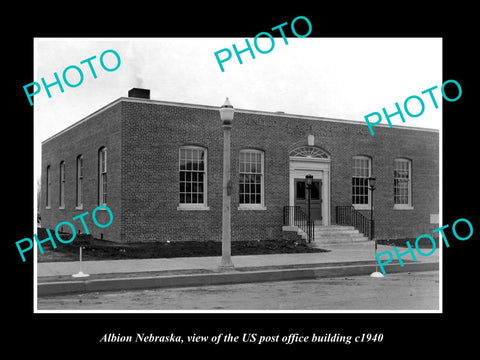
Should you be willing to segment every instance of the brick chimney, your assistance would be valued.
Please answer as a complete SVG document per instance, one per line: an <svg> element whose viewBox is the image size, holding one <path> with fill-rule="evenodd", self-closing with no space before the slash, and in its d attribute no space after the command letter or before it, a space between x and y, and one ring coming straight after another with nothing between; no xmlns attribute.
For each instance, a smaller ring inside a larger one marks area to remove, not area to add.
<svg viewBox="0 0 480 360"><path fill-rule="evenodd" d="M148 89L137 88L133 88L128 91L128 97L150 99L150 90Z"/></svg>

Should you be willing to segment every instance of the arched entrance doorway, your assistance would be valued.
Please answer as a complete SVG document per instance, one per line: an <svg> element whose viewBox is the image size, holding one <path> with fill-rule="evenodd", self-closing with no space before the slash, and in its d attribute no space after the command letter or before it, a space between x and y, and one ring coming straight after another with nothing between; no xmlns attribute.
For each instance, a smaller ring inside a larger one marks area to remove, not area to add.
<svg viewBox="0 0 480 360"><path fill-rule="evenodd" d="M309 174L313 175L313 181L311 195L311 216L317 225L330 225L330 155L324 150L319 147L311 145L298 146L289 152L289 206L298 206L306 212L307 202L307 193L305 185L305 176Z"/></svg>

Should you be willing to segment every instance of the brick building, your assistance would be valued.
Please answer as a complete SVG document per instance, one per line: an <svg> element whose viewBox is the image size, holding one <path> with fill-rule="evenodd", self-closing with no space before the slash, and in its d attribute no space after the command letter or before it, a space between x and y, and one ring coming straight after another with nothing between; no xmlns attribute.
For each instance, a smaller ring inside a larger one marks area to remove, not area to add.
<svg viewBox="0 0 480 360"><path fill-rule="evenodd" d="M42 186L40 211L43 227L54 229L59 222L68 220L87 211L91 214L98 205L106 204L115 216L112 225L104 229L95 227L90 217L84 217L94 236L117 242L204 240L221 240L223 133L218 107L167 102L150 100L149 90L131 89L127 98L121 97L42 143ZM305 175L313 175L311 195L311 214L318 228L338 223L341 209L354 209L369 218L372 193L368 191L368 177L376 177L376 188L374 192L375 238L413 238L438 227L439 197L439 134L436 130L376 125L375 136L371 136L366 123L281 113L235 109L231 138L232 217L232 241L282 238L285 208L293 205L305 210L306 202ZM108 214L100 209L96 214L99 222L108 223ZM76 229L83 229L77 220Z"/></svg>

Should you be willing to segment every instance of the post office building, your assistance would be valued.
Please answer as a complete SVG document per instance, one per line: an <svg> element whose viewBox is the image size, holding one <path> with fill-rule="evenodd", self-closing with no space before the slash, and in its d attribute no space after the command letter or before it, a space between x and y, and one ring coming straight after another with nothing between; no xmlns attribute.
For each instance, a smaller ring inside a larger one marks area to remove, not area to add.
<svg viewBox="0 0 480 360"><path fill-rule="evenodd" d="M231 228L232 241L276 239L304 232L304 219L314 226L314 241L322 241L321 230L354 227L368 238L371 234L371 215L374 219L374 237L380 239L415 238L438 227L439 199L439 131L430 129L377 125L373 137L363 122L233 108L234 116L232 121L230 158ZM43 227L54 229L59 223L106 204L115 217L109 228L97 228L86 216L87 225L95 237L116 242L221 241L222 223L223 163L224 139L219 107L150 100L150 90L134 88L124 97L118 99L42 142L42 168L40 212ZM101 223L101 216L109 217L100 210L95 214Z"/></svg>

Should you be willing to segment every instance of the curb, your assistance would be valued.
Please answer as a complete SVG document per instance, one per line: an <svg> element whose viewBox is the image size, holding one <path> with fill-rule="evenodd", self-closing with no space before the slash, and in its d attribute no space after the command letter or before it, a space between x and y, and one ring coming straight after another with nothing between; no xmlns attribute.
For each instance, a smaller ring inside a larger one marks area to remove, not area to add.
<svg viewBox="0 0 480 360"><path fill-rule="evenodd" d="M168 276L156 276L104 279L37 283L37 296L43 296L73 293L98 292L103 291L137 290L142 289L218 285L289 280L312 279L326 277L333 277L366 275L375 271L375 265L354 265L289 269L253 271L245 271L239 272L235 271L200 274L174 275ZM402 266L395 264L385 266L386 276L391 273L406 272L429 271L439 270L439 262L425 262L423 263L409 263Z"/></svg>

